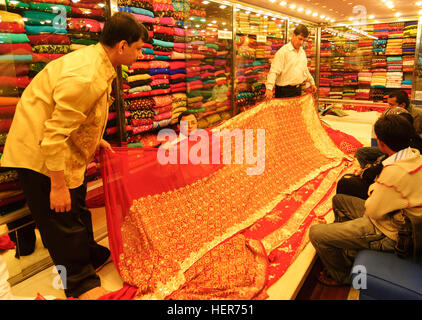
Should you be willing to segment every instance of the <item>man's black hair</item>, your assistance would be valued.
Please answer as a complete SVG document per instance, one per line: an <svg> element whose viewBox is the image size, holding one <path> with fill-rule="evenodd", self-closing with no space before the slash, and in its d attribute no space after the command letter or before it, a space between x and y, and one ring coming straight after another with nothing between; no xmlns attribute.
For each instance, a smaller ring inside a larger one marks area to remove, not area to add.
<svg viewBox="0 0 422 320"><path fill-rule="evenodd" d="M110 18L106 20L103 30L100 37L100 42L105 45L109 47L114 47L118 43L124 39L129 45L141 39L145 42L149 42L149 36L148 31L145 26L129 13L121 12L113 14Z"/></svg>
<svg viewBox="0 0 422 320"><path fill-rule="evenodd" d="M403 103L405 104L405 109L408 110L410 105L409 97L407 93L405 91L401 90L399 90L392 92L389 96L390 98L394 98L395 97L397 102L399 105Z"/></svg>
<svg viewBox="0 0 422 320"><path fill-rule="evenodd" d="M180 115L179 113L178 120L179 125L180 123L181 122L183 117L186 117L190 115L194 115L197 120L197 117L195 113L189 111L186 111L182 112Z"/></svg>
<svg viewBox="0 0 422 320"><path fill-rule="evenodd" d="M300 24L294 29L294 33L296 36L301 35L305 38L307 38L309 35L309 31L305 25L301 24Z"/></svg>
<svg viewBox="0 0 422 320"><path fill-rule="evenodd" d="M413 126L409 120L402 114L388 114L380 117L376 122L374 126L374 130L376 135L378 139L388 146L391 150L397 152L410 146L411 139L415 136L415 132Z"/></svg>

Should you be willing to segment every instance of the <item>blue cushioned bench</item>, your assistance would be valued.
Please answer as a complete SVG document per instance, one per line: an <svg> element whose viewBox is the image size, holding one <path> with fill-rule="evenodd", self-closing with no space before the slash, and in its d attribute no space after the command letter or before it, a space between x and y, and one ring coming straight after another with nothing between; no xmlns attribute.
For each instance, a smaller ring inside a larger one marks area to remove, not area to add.
<svg viewBox="0 0 422 320"><path fill-rule="evenodd" d="M363 284L364 282L360 281L364 276L359 270L360 266L364 266L367 272L366 285L366 289L360 287L360 300L422 300L422 263L418 264L409 259L404 260L398 257L393 253L388 253L371 250L363 250L358 252L352 269L351 278L352 283Z"/></svg>

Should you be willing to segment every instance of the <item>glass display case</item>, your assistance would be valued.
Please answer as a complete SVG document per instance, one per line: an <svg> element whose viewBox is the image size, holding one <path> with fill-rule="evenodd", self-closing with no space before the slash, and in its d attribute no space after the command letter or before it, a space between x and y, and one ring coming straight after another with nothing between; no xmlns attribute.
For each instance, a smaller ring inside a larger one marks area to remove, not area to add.
<svg viewBox="0 0 422 320"><path fill-rule="evenodd" d="M276 52L285 44L286 38L286 32L287 18L278 17L272 13L261 10L252 13L249 9L235 8L235 14L236 42L235 97L236 113L241 112L246 110L260 102L264 99L266 78L271 66L271 61Z"/></svg>
<svg viewBox="0 0 422 320"><path fill-rule="evenodd" d="M212 1L189 0L176 0L164 3L143 1L136 2L139 6L143 5L142 11L125 6L126 0L118 0L119 10L130 12L149 29L151 41L145 44L141 55L135 64L123 70L124 82L123 86L125 105L127 140L130 146L155 146L159 144L156 138L160 128L171 128L177 130L178 116L186 110L196 114L199 128L207 128L215 126L232 116L232 58L233 46L232 23L233 6Z"/></svg>
<svg viewBox="0 0 422 320"><path fill-rule="evenodd" d="M320 82L319 97L333 99L360 100L378 102L385 102L388 94L395 90L404 90L411 96L412 82L415 60L416 34L418 21L411 21L385 22L374 23L361 26L345 25L322 28L320 62Z"/></svg>
<svg viewBox="0 0 422 320"><path fill-rule="evenodd" d="M411 102L414 107L422 111L422 54L421 49L422 51L421 40L422 42L421 34L422 30L421 29L422 22L422 18L419 18L418 27L413 26L409 31L416 35L416 53L415 68L413 76L413 84Z"/></svg>

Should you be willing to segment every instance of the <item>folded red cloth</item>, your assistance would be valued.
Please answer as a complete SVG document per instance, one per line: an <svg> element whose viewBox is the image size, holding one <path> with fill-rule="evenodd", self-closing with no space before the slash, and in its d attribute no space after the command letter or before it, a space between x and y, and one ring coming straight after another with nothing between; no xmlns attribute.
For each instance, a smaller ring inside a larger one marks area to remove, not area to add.
<svg viewBox="0 0 422 320"><path fill-rule="evenodd" d="M18 24L20 23L10 22L0 22L0 32L9 33L25 33L25 29L24 25Z"/></svg>
<svg viewBox="0 0 422 320"><path fill-rule="evenodd" d="M23 54L32 54L32 48L30 44L28 43L3 43L5 44L0 44L0 54L18 54L16 55Z"/></svg>
<svg viewBox="0 0 422 320"><path fill-rule="evenodd" d="M71 44L70 39L67 35L55 34L42 34L38 35L28 35L31 45L52 44Z"/></svg>

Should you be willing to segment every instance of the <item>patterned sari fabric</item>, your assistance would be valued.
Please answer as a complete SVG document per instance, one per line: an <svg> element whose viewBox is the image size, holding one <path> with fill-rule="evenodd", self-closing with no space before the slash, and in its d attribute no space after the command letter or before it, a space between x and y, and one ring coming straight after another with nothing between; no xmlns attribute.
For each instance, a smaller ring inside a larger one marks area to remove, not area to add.
<svg viewBox="0 0 422 320"><path fill-rule="evenodd" d="M213 159L222 159L227 151L231 151L231 161L220 164L196 164L190 161L186 164L161 165L157 160L158 149L144 148L136 150L129 148L117 149L115 155L108 152L102 153L102 173L104 181L109 237L114 262L122 278L127 285L137 288L135 299L265 299L265 289L268 283L269 257L275 262L279 256L275 250L283 248L290 239L296 239L298 249L310 224L315 221L317 207L327 205L324 201L333 189L333 185L352 159L336 147L323 128L315 111L314 102L310 94L299 98L287 99L275 99L268 103L263 103L229 120L216 128L220 130L253 129L253 143L245 144L245 150L251 147L255 155L260 154L257 145L259 129L265 129L265 168L260 174L248 175L251 164L235 161L235 138L228 145L210 138L208 147ZM272 279L280 276L283 271L275 270ZM188 148L195 148L195 142L189 139ZM296 206L288 207L292 200L296 200Z"/></svg>

